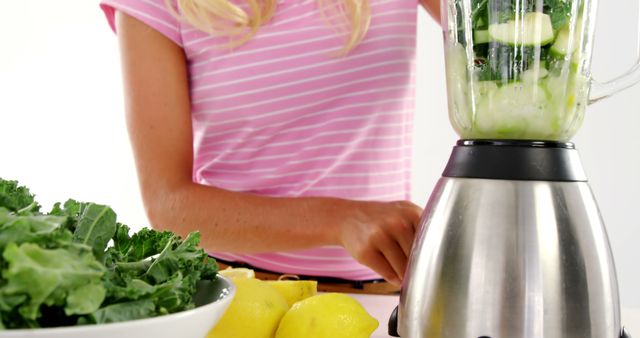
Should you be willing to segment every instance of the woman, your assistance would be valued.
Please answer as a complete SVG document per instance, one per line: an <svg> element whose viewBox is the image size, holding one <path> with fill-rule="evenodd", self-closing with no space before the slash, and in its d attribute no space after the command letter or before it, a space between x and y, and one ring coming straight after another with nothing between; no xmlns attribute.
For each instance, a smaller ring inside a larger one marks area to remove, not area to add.
<svg viewBox="0 0 640 338"><path fill-rule="evenodd" d="M418 3L414 0L207 0L103 0L101 4L113 29L118 32L121 51L127 121L145 207L152 226L184 234L198 229L202 235L202 246L220 261L233 265L246 264L272 273L335 278L357 282L356 286L374 293L398 290L422 209L409 202L416 24ZM439 13L439 0L427 0L423 5L431 13ZM380 276L391 284L380 288Z"/></svg>

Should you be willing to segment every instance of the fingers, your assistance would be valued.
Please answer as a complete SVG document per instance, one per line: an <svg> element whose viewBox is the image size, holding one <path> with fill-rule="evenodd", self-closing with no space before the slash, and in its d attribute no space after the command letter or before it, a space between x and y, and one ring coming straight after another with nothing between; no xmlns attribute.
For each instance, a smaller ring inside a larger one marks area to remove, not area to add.
<svg viewBox="0 0 640 338"><path fill-rule="evenodd" d="M405 255L409 257L414 238L418 228L422 212L422 208L419 207L412 203L404 201L397 202L402 211L402 218L391 232L391 233L397 241L402 249Z"/></svg>
<svg viewBox="0 0 640 338"><path fill-rule="evenodd" d="M422 208L410 202L405 201L401 201L402 206L405 212L404 215L405 219L409 220L415 231L417 231L420 223L421 217L423 210Z"/></svg>
<svg viewBox="0 0 640 338"><path fill-rule="evenodd" d="M409 257L413 241L415 235L415 231L412 225L404 225L404 228L401 228L393 232L392 235L402 251L406 257Z"/></svg>
<svg viewBox="0 0 640 338"><path fill-rule="evenodd" d="M396 202L358 202L350 217L345 217L340 238L341 244L361 263L368 266L379 274L390 283L400 286L403 277L408 264L408 260L415 235L420 219L422 209L414 204L406 201Z"/></svg>
<svg viewBox="0 0 640 338"><path fill-rule="evenodd" d="M393 270L399 282L404 278L404 274L408 263L408 259L422 212L421 208L410 202L404 201L399 201L390 205L395 204L397 217L392 217L392 221L383 222L380 232L373 236L373 241L371 244L376 246L382 257Z"/></svg>
<svg viewBox="0 0 640 338"><path fill-rule="evenodd" d="M369 257L371 261L367 262L363 260L363 264L367 265L380 275L383 278L390 283L396 286L400 287L402 283L401 278L398 277L397 273L385 257L380 251L375 251Z"/></svg>
<svg viewBox="0 0 640 338"><path fill-rule="evenodd" d="M367 237L366 241L362 241L358 246L358 249L354 251L354 257L361 263L369 267L380 275L389 282L395 285L400 285L407 265L407 257L395 239L385 232L380 231Z"/></svg>
<svg viewBox="0 0 640 338"><path fill-rule="evenodd" d="M384 258L392 268L398 280L402 281L407 266L408 256L403 250L398 243L391 237L387 237L386 240L379 243L379 248Z"/></svg>

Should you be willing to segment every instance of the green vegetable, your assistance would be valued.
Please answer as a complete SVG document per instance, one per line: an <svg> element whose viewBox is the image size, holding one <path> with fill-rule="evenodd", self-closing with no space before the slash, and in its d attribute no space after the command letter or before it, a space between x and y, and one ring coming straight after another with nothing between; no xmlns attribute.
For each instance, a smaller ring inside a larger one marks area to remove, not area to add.
<svg viewBox="0 0 640 338"><path fill-rule="evenodd" d="M68 315L79 314L87 314L95 312L99 309L106 295L106 290L102 283L92 283L83 285L69 292L67 299L67 305L64 312Z"/></svg>
<svg viewBox="0 0 640 338"><path fill-rule="evenodd" d="M28 242L36 243L45 248L56 247L62 243L70 242L72 237L72 233L62 227L66 220L62 217L47 215L18 215L0 207L0 253L4 250L7 245L11 243L20 244Z"/></svg>
<svg viewBox="0 0 640 338"><path fill-rule="evenodd" d="M480 44L487 43L491 40L490 35L488 30L478 30L474 32L474 43L476 44Z"/></svg>
<svg viewBox="0 0 640 338"><path fill-rule="evenodd" d="M74 242L90 246L93 250L94 255L98 258L102 258L108 243L113 236L116 230L116 214L109 207L92 204L88 204L83 210L78 219L78 224L75 230L73 237Z"/></svg>
<svg viewBox="0 0 640 338"><path fill-rule="evenodd" d="M181 311L195 307L192 299L198 281L216 279L217 264L198 246L200 239L199 233L191 233L184 239L168 231L161 232L146 228L130 236L128 226L117 222L115 212L107 206L70 200L62 204L57 202L50 213L40 213L40 206L26 187L19 186L17 182L0 179L0 330L107 323L152 317Z"/></svg>
<svg viewBox="0 0 640 338"><path fill-rule="evenodd" d="M567 51L566 34L562 32L568 28L572 15L581 16L586 9L582 0L453 0L457 14L451 18L456 18L457 31L453 32L455 41L466 48L469 41L473 41L475 79L483 81L499 81L505 84L519 81L522 73L532 68L539 68L541 64L550 64L557 58L571 53L580 44L580 39L575 39L576 43L571 51ZM582 33L578 26L576 35ZM469 24L469 18L471 31L468 30Z"/></svg>
<svg viewBox="0 0 640 338"><path fill-rule="evenodd" d="M14 212L23 211L30 211L35 212L39 211L40 207L34 199L34 197L30 192L28 188L19 186L17 181L0 181L0 206Z"/></svg>
<svg viewBox="0 0 640 338"><path fill-rule="evenodd" d="M510 20L504 23L493 24L489 26L489 34L492 40L510 45L535 46L543 46L550 43L554 40L554 32L550 17L546 14L535 12L525 13L522 21Z"/></svg>
<svg viewBox="0 0 640 338"><path fill-rule="evenodd" d="M583 33L583 19L579 18L574 29L573 35L570 31L569 26L566 26L559 30L555 42L551 48L551 52L560 57L564 57L575 52L578 48L581 42L581 38Z"/></svg>
<svg viewBox="0 0 640 338"><path fill-rule="evenodd" d="M96 311L99 307L92 308L87 304L73 304L69 304L68 298L73 296L73 291L84 285L96 285L103 289L101 281L105 268L92 256L90 251L78 252L74 249L44 249L34 243L25 243L19 246L11 242L4 251L3 256L8 263L8 269L4 270L2 274L7 283L0 291L3 296L27 295L29 299L19 307L19 312L25 319L36 320L40 314L40 307L44 304L49 306L58 305L63 307L68 314L73 314L83 307L88 308L87 313ZM86 302L100 305L104 297L104 291L90 296Z"/></svg>
<svg viewBox="0 0 640 338"><path fill-rule="evenodd" d="M553 28L557 31L568 24L570 19L572 7L575 2L581 5L582 1L580 0L544 0L544 11L550 15Z"/></svg>
<svg viewBox="0 0 640 338"><path fill-rule="evenodd" d="M92 314L92 319L97 323L110 323L136 319L141 319L151 317L155 314L155 309L156 307L153 301L148 299L133 301L109 305L102 308Z"/></svg>

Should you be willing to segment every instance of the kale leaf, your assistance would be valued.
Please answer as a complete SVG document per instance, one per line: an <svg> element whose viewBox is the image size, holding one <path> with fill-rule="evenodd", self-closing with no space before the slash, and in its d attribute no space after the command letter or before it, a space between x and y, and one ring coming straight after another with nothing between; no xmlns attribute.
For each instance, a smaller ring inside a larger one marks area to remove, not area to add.
<svg viewBox="0 0 640 338"><path fill-rule="evenodd" d="M544 11L549 14L551 18L552 26L556 32L568 24L571 16L572 7L576 1L562 0L545 0L544 5Z"/></svg>
<svg viewBox="0 0 640 338"><path fill-rule="evenodd" d="M90 203L89 202L78 217L78 222L73 237L74 242L90 246L94 254L98 259L102 258L108 243L116 232L116 214L111 208L101 205Z"/></svg>
<svg viewBox="0 0 640 338"><path fill-rule="evenodd" d="M0 206L14 212L25 211L38 212L41 206L34 200L34 196L30 193L29 189L23 186L19 186L17 181L11 181L0 179Z"/></svg>
<svg viewBox="0 0 640 338"><path fill-rule="evenodd" d="M200 236L196 231L183 238L171 232L145 228L131 235L129 226L117 222L115 211L104 205L68 200L63 204L57 202L49 213L40 213L40 206L26 187L19 186L17 182L0 179L0 331L10 329L108 323L157 316L186 310L195 307L192 299L199 281L216 279L217 263L198 247Z"/></svg>

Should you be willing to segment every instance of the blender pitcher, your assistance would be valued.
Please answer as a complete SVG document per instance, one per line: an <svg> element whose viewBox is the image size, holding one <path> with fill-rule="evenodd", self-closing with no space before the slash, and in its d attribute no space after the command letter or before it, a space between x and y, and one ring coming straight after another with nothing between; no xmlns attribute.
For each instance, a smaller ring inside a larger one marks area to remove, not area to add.
<svg viewBox="0 0 640 338"><path fill-rule="evenodd" d="M640 58L629 72L607 83L596 83L590 79L590 67L596 15L596 0L442 0L442 7L450 122L462 139L503 139L569 141L581 126L587 105L640 81Z"/></svg>

